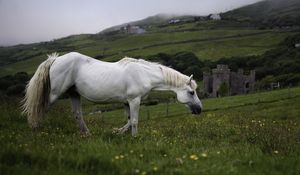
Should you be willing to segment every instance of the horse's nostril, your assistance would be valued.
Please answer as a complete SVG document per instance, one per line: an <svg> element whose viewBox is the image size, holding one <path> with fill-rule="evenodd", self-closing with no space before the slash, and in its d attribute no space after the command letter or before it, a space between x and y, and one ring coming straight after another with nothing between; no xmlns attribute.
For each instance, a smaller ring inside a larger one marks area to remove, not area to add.
<svg viewBox="0 0 300 175"><path fill-rule="evenodd" d="M188 107L190 107L192 114L200 114L202 110L200 106L196 105L191 105Z"/></svg>
<svg viewBox="0 0 300 175"><path fill-rule="evenodd" d="M196 110L196 114L200 114L201 112L201 108L197 108Z"/></svg>

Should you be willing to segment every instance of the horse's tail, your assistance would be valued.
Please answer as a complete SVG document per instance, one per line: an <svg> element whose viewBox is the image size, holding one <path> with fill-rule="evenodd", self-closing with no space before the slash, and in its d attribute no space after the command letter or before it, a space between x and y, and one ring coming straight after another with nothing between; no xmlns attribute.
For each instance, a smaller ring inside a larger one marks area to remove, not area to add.
<svg viewBox="0 0 300 175"><path fill-rule="evenodd" d="M40 64L37 70L29 82L26 87L26 91L25 96L23 100L23 114L26 114L27 116L28 121L29 125L33 128L37 128L39 125L39 123L43 116L49 104L49 96L51 88L50 81L49 71L51 66L55 59L59 55L56 53L52 53L54 54L49 55L47 60Z"/></svg>

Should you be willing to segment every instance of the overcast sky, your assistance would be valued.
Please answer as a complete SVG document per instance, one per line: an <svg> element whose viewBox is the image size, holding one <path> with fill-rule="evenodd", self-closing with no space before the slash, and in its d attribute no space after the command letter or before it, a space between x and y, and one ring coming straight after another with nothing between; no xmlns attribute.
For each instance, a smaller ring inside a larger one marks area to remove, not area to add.
<svg viewBox="0 0 300 175"><path fill-rule="evenodd" d="M42 41L46 41L74 34L91 33L96 33L108 27L115 25L137 20L160 13L181 14L190 14L207 15L211 13L215 13L224 12L234 8L260 1L258 0L0 0L0 45L13 45L23 43L30 43Z"/></svg>

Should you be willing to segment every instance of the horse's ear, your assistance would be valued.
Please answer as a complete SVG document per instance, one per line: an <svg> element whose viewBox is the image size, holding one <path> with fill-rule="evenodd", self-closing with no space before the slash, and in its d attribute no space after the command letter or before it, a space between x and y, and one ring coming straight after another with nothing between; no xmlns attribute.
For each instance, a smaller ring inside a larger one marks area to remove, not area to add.
<svg viewBox="0 0 300 175"><path fill-rule="evenodd" d="M193 80L193 73L189 78L188 82L186 83L189 85L191 85L191 81Z"/></svg>

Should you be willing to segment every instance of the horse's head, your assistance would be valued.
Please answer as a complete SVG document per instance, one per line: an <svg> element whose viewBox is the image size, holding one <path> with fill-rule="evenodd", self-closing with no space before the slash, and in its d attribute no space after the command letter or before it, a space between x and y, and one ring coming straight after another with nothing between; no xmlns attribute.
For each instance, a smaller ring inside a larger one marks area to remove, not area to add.
<svg viewBox="0 0 300 175"><path fill-rule="evenodd" d="M200 114L202 110L202 104L197 95L197 94L196 90L197 86L196 82L192 79L193 75L191 75L188 80L183 86L178 88L175 92L176 92L178 101L186 105L191 110L192 114Z"/></svg>

